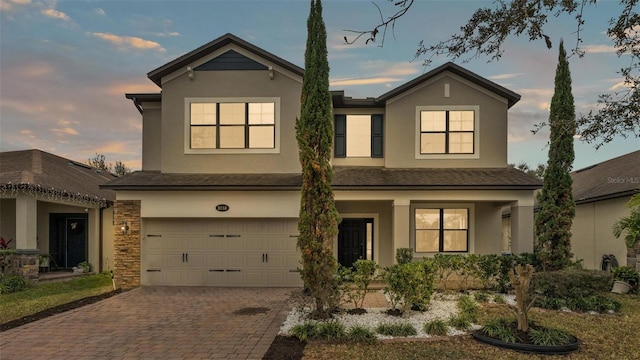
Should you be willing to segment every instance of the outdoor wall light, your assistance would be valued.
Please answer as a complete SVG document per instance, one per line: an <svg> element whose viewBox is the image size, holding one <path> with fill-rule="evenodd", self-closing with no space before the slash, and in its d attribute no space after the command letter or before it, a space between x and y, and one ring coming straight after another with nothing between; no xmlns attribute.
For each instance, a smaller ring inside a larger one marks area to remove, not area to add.
<svg viewBox="0 0 640 360"><path fill-rule="evenodd" d="M269 77L272 81L274 77L274 71L272 66L270 66L268 67Z"/></svg>
<svg viewBox="0 0 640 360"><path fill-rule="evenodd" d="M124 235L128 233L130 228L129 227L127 221L123 221L121 226L122 234Z"/></svg>
<svg viewBox="0 0 640 360"><path fill-rule="evenodd" d="M190 80L194 80L194 72L192 68L193 67L188 66L187 69L188 76Z"/></svg>

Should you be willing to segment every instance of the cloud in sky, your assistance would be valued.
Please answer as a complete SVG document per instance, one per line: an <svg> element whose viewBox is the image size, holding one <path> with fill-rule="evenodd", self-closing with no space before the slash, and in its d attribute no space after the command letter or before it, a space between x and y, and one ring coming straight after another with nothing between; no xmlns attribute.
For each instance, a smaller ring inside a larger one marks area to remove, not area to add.
<svg viewBox="0 0 640 360"><path fill-rule="evenodd" d="M71 21L71 18L65 13L52 8L48 8L50 9L45 9L41 10L41 13L46 16L52 18L62 20L67 22Z"/></svg>
<svg viewBox="0 0 640 360"><path fill-rule="evenodd" d="M616 49L611 45L599 44L595 45L588 45L584 47L584 49L587 54L598 53L603 53L614 54L616 53Z"/></svg>
<svg viewBox="0 0 640 360"><path fill-rule="evenodd" d="M97 8L93 11L97 14L102 16L106 16L106 12L101 8Z"/></svg>
<svg viewBox="0 0 640 360"><path fill-rule="evenodd" d="M513 73L509 74L500 74L492 76L489 76L488 79L495 81L500 80L511 79L519 77L523 75L525 75L525 73Z"/></svg>
<svg viewBox="0 0 640 360"><path fill-rule="evenodd" d="M31 0L0 0L0 10L5 11L9 11L14 10L16 6L26 5L31 4Z"/></svg>
<svg viewBox="0 0 640 360"><path fill-rule="evenodd" d="M89 34L97 38L104 40L124 49L129 48L144 50L156 50L162 52L166 51L159 43L137 37L127 36L121 36L109 33L95 32L89 32Z"/></svg>

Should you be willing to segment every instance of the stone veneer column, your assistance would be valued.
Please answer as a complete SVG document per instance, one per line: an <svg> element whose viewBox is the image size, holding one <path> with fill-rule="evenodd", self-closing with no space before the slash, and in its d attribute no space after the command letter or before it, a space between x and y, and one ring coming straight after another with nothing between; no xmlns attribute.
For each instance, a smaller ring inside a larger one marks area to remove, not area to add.
<svg viewBox="0 0 640 360"><path fill-rule="evenodd" d="M140 285L141 240L140 237L140 229L141 225L140 214L141 201L137 200L117 200L114 204L114 268L115 282L117 287L125 289L130 289ZM129 228L124 235L122 228L126 223Z"/></svg>

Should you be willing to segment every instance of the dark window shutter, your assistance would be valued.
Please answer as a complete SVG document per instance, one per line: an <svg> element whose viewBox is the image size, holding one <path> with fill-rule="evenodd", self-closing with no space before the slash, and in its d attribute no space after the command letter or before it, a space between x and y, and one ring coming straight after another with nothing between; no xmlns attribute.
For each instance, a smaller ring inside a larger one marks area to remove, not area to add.
<svg viewBox="0 0 640 360"><path fill-rule="evenodd" d="M346 157L346 115L334 115L334 133L335 137L334 146L334 157L338 158L342 158Z"/></svg>
<svg viewBox="0 0 640 360"><path fill-rule="evenodd" d="M371 124L371 158L383 158L383 146L384 148L383 135L384 130L383 121L383 114L373 114Z"/></svg>

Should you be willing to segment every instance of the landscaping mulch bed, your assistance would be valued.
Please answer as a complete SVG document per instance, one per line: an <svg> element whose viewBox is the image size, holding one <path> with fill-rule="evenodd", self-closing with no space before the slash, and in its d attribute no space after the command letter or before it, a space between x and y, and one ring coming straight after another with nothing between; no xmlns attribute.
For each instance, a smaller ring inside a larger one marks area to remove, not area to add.
<svg viewBox="0 0 640 360"><path fill-rule="evenodd" d="M118 294L122 292L121 288L117 290L102 294L81 299L47 309L34 314L30 315L1 324L0 325L0 331L4 331L24 325L29 323L35 321L54 315L78 308L87 305L91 304Z"/></svg>
<svg viewBox="0 0 640 360"><path fill-rule="evenodd" d="M272 343L266 354L264 355L263 360L297 360L302 359L304 350L306 343L301 341L294 337L290 337L278 335Z"/></svg>

